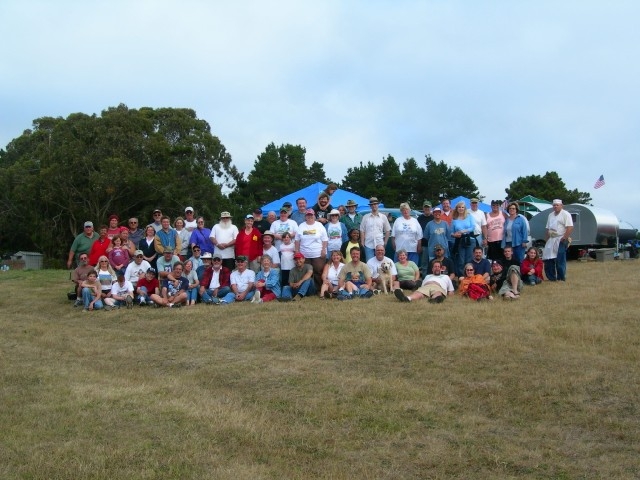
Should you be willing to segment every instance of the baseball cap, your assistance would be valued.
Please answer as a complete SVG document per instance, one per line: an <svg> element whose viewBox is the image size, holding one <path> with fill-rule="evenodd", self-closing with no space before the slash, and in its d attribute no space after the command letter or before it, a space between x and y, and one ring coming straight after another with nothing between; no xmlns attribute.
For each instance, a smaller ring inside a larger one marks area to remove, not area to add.
<svg viewBox="0 0 640 480"><path fill-rule="evenodd" d="M298 259L300 258L304 259L305 257L302 253L298 252L296 252L293 257L294 259Z"/></svg>
<svg viewBox="0 0 640 480"><path fill-rule="evenodd" d="M154 277L157 273L156 270L152 267L151 267L147 269L146 273L150 273L154 275Z"/></svg>
<svg viewBox="0 0 640 480"><path fill-rule="evenodd" d="M235 257L236 262L247 262L248 260L247 256L242 255Z"/></svg>
<svg viewBox="0 0 640 480"><path fill-rule="evenodd" d="M190 211L193 212L194 212L194 211L193 207L189 206L185 208L185 213Z"/></svg>
<svg viewBox="0 0 640 480"><path fill-rule="evenodd" d="M137 250L134 252L134 256L142 255L144 254L142 250Z"/></svg>
<svg viewBox="0 0 640 480"><path fill-rule="evenodd" d="M94 227L93 222L89 221L87 221L84 223L84 227Z"/></svg>
<svg viewBox="0 0 640 480"><path fill-rule="evenodd" d="M315 211L312 209L310 208L306 210L305 215L305 216L308 215L314 215L315 217Z"/></svg>

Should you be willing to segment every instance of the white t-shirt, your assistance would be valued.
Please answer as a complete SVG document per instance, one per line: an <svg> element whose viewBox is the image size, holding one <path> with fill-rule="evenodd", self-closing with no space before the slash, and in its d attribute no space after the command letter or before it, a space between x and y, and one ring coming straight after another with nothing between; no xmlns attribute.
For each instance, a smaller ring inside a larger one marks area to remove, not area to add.
<svg viewBox="0 0 640 480"><path fill-rule="evenodd" d="M413 253L417 252L417 246L423 237L423 230L416 218L410 217L408 220L403 217L399 217L393 224L391 236L395 238L395 247L396 251L403 249L409 252Z"/></svg>
<svg viewBox="0 0 640 480"><path fill-rule="evenodd" d="M273 245L268 249L270 250L264 251L263 249L263 255L267 254L271 257L274 268L279 268L278 266L280 263L280 255L278 251L274 245Z"/></svg>
<svg viewBox="0 0 640 480"><path fill-rule="evenodd" d="M134 288L131 282L125 280L124 284L120 286L120 283L116 281L111 288L111 292L112 296L118 295L119 296L133 295Z"/></svg>
<svg viewBox="0 0 640 480"><path fill-rule="evenodd" d="M125 271L125 280L130 282L134 286L137 284L140 274L144 275L151 266L147 261L143 259L139 265L134 261L130 263L127 267Z"/></svg>
<svg viewBox="0 0 640 480"><path fill-rule="evenodd" d="M295 246L293 242L287 244L282 243L280 246L280 270L290 270L295 267L295 263L293 257L295 250Z"/></svg>
<svg viewBox="0 0 640 480"><path fill-rule="evenodd" d="M372 278L376 278L379 276L378 269L385 260L391 263L391 274L397 276L397 269L393 261L386 256L381 260L379 260L374 256L366 262L372 273Z"/></svg>
<svg viewBox="0 0 640 480"><path fill-rule="evenodd" d="M562 236L564 235L568 227L573 226L572 218L570 213L563 209L557 215L553 212L549 214L547 222L546 227L549 231L551 237Z"/></svg>
<svg viewBox="0 0 640 480"><path fill-rule="evenodd" d="M300 252L307 258L321 258L322 242L328 242L328 236L325 228L321 223L316 221L310 226L306 221L299 225L295 238L296 242L300 242Z"/></svg>
<svg viewBox="0 0 640 480"><path fill-rule="evenodd" d="M453 292L454 288L450 277L446 275L436 275L430 274L425 277L422 283L423 287L427 282L435 282L443 288L447 292Z"/></svg>
<svg viewBox="0 0 640 480"><path fill-rule="evenodd" d="M231 285L236 284L238 293L242 293L246 291L250 283L255 283L255 272L248 268L242 273L235 269L231 274L230 281Z"/></svg>
<svg viewBox="0 0 640 480"><path fill-rule="evenodd" d="M475 219L476 225L474 228L474 235L478 235L482 233L482 226L486 226L487 224L486 214L480 210L468 210L468 213Z"/></svg>
<svg viewBox="0 0 640 480"><path fill-rule="evenodd" d="M233 224L228 228L221 228L220 224L217 224L212 227L210 238L215 240L219 243L226 244L236 239L239 232L237 227ZM235 248L233 245L221 250L216 245L215 249L215 253L218 253L222 259L230 259L235 258Z"/></svg>
<svg viewBox="0 0 640 480"><path fill-rule="evenodd" d="M338 267L336 268L333 263L334 262L332 262L328 264L327 278L329 280L332 285L337 286L338 284L339 276L340 272L344 266L346 264L342 263L339 263Z"/></svg>
<svg viewBox="0 0 640 480"><path fill-rule="evenodd" d="M283 222L279 219L274 221L271 225L271 230L274 234L281 235L286 232L290 233L292 240L293 240L298 229L298 224L294 220L288 219ZM275 239L274 244L278 250L282 242L283 241L279 239Z"/></svg>

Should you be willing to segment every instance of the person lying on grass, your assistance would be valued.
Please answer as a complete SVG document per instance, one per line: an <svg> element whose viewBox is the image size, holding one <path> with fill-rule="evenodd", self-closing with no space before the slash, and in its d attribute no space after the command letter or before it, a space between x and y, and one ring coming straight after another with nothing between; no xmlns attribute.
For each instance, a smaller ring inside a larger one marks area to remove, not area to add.
<svg viewBox="0 0 640 480"><path fill-rule="evenodd" d="M505 269L501 260L494 260L492 263L492 273L490 277L490 287L492 291L496 292L506 300L508 299L515 300L520 299L520 292L523 284L520 275L520 268L516 265L512 265Z"/></svg>
<svg viewBox="0 0 640 480"><path fill-rule="evenodd" d="M420 300L426 297L430 303L442 303L446 297L454 293L454 288L449 276L442 274L441 269L441 264L437 261L432 261L432 274L427 275L423 281L422 286L408 296L399 288L394 290L394 294L399 301L406 302Z"/></svg>

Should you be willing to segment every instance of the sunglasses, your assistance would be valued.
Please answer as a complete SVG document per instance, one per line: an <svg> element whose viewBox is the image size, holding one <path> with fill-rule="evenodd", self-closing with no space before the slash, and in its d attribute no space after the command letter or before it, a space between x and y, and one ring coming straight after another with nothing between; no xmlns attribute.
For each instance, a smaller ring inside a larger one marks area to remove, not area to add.
<svg viewBox="0 0 640 480"><path fill-rule="evenodd" d="M143 258L143 255L136 255L136 258Z"/></svg>
<svg viewBox="0 0 640 480"><path fill-rule="evenodd" d="M465 271L469 272L469 271L473 272L475 270L473 269L466 269Z"/></svg>

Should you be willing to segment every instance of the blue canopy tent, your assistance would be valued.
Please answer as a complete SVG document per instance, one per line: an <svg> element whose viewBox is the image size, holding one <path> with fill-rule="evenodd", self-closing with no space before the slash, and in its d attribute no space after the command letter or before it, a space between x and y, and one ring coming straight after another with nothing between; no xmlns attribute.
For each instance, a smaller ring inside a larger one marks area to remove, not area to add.
<svg viewBox="0 0 640 480"><path fill-rule="evenodd" d="M265 215L272 210L278 212L285 202L290 202L294 211L297 209L296 204L296 199L302 197L306 199L308 208L311 208L317 201L319 195L328 185L317 182L265 205L260 207ZM345 205L348 199L353 199L358 205L357 210L370 208L368 206L369 200L354 193L339 189L331 196L331 204L335 209L340 205ZM385 207L381 203L379 207Z"/></svg>
<svg viewBox="0 0 640 480"><path fill-rule="evenodd" d="M450 199L450 202L452 209L456 207L454 206L461 201L463 201L468 209L470 209L470 199L462 196L459 196L453 199ZM491 206L483 202L478 202L478 209L483 212L487 213L491 212ZM440 203L439 207L443 206Z"/></svg>

